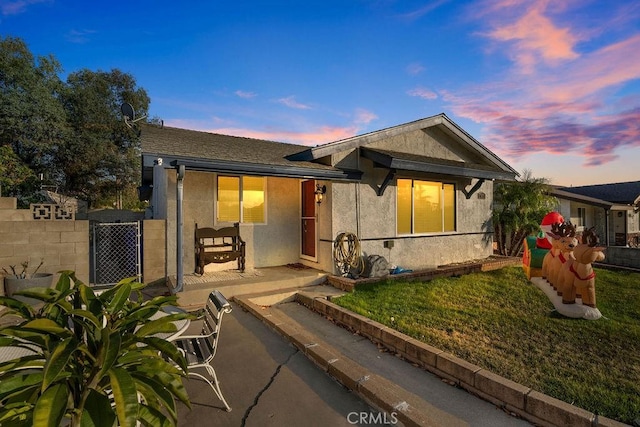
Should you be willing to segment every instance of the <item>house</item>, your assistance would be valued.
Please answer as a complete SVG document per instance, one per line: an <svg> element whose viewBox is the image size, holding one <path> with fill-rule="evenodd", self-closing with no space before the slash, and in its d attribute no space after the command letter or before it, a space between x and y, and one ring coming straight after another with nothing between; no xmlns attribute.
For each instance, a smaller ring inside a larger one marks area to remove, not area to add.
<svg viewBox="0 0 640 427"><path fill-rule="evenodd" d="M180 276L195 271L194 227L221 227L240 222L240 233L246 244L246 268L256 268L299 263L332 273L338 272L334 261L334 241L340 233L348 232L357 235L362 253L382 255L392 264L411 269L419 269L492 255L492 233L491 217L494 181L513 181L518 173L442 113L424 119L314 147L165 127L146 126L141 129L143 178L143 188L150 189L150 217L167 221L167 274ZM235 268L234 264L208 265L209 270Z"/></svg>
<svg viewBox="0 0 640 427"><path fill-rule="evenodd" d="M610 246L637 246L640 238L640 181L569 187L555 187L552 193L560 200L560 212L566 218L570 218L571 222L578 226L578 231L582 231L586 228L594 227L603 242Z"/></svg>

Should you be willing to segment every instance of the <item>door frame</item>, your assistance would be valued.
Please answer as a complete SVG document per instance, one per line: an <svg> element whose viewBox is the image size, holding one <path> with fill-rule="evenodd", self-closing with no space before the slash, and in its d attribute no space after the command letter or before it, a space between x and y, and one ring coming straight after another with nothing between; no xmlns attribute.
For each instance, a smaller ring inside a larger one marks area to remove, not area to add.
<svg viewBox="0 0 640 427"><path fill-rule="evenodd" d="M300 230L300 246L299 255L301 259L317 262L318 256L318 240L317 236L318 230L318 213L317 206L315 202L315 195L307 202L313 204L313 216L303 216L304 212L304 208L303 203L305 203L304 190L304 185L311 185L315 191L316 181L315 179L304 179L300 181L299 189L300 193L299 213L300 223L299 222ZM314 254L313 256L304 254L305 243L304 239L305 235L302 228L305 220L313 220L313 240Z"/></svg>

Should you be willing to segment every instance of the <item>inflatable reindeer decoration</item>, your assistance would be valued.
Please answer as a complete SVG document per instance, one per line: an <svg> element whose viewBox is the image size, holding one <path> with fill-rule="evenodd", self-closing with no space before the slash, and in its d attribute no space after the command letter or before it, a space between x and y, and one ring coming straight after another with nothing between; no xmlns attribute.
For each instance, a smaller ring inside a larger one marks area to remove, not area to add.
<svg viewBox="0 0 640 427"><path fill-rule="evenodd" d="M562 288L560 287L561 273L563 267L569 260L573 260L572 252L578 244L578 240L575 238L576 234L576 227L568 221L561 223L555 223L551 226L551 230L547 233L552 239L552 247L543 260L542 271L543 276L558 293L558 295L562 295Z"/></svg>
<svg viewBox="0 0 640 427"><path fill-rule="evenodd" d="M582 243L578 244L573 251L575 261L565 264L561 272L563 289L562 290L562 302L565 304L571 304L575 303L576 293L581 295L583 305L596 308L595 285L595 273L592 267L592 263L596 261L602 261L605 257L603 251L605 247L599 246L599 239L592 227L582 234Z"/></svg>

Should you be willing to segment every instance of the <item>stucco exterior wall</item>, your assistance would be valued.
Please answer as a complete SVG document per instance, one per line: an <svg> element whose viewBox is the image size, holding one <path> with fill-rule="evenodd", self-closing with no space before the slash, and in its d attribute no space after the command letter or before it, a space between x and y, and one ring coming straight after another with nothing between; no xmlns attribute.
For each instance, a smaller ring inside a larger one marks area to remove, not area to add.
<svg viewBox="0 0 640 427"><path fill-rule="evenodd" d="M300 251L300 192L298 179L267 177L266 182L266 224L252 224L244 223L240 225L240 235L246 243L246 268L250 269L298 262ZM195 266L194 238L196 224L200 227L211 227L218 228L231 225L227 223L221 224L215 223L215 196L216 174L187 170L184 181L183 204L183 273L193 273ZM165 169L166 190L167 256L167 275L175 275L177 270L176 253L177 232L176 213L176 172L172 169ZM228 263L207 265L204 271L218 271L237 268L236 261Z"/></svg>
<svg viewBox="0 0 640 427"><path fill-rule="evenodd" d="M353 232L360 238L362 252L366 255L376 254L384 256L390 263L412 269L421 269L434 267L440 265L487 257L492 254L492 235L491 214L493 195L493 182L485 181L478 190L468 200L461 190L476 182L460 178L437 176L425 174L399 175L397 176L456 183L456 231L451 233L439 233L419 235L398 235L396 229L396 177L380 197L376 194L376 188L382 183L387 171L373 166L369 161L362 160L360 166L364 171L362 183L331 183L327 205L323 202L319 215L321 219L326 216L323 211L330 206L333 220L331 226L322 228L323 232L320 236L323 253L329 253L331 242L340 232ZM319 260L324 270L334 271L332 257L329 261ZM392 241L393 249L384 248L384 241ZM331 235L327 235L327 230L331 230Z"/></svg>
<svg viewBox="0 0 640 427"><path fill-rule="evenodd" d="M607 231L607 214L604 208L589 205L564 199L559 199L559 204L558 211L566 221L570 221L574 224L578 225L576 228L579 233L583 232L586 229L593 227L595 231L603 243L604 245L606 238L609 234L609 244L613 244L613 234L612 230ZM578 208L585 208L585 225L579 225Z"/></svg>

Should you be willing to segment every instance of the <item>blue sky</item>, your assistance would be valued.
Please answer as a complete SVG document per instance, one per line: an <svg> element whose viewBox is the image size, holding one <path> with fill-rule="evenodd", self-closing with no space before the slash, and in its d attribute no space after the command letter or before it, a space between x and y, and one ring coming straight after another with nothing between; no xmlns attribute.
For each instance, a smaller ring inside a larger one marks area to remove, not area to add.
<svg viewBox="0 0 640 427"><path fill-rule="evenodd" d="M579 185L640 180L640 1L540 0L417 1L413 0L201 1L196 2L140 1L125 2L40 0L0 0L0 35L23 38L35 55L54 54L67 73L85 68L96 71L116 68L133 75L151 97L150 115L164 119L165 125L309 145L316 145L401 124L443 112L517 170L532 169L534 176L548 178L557 185Z"/></svg>

